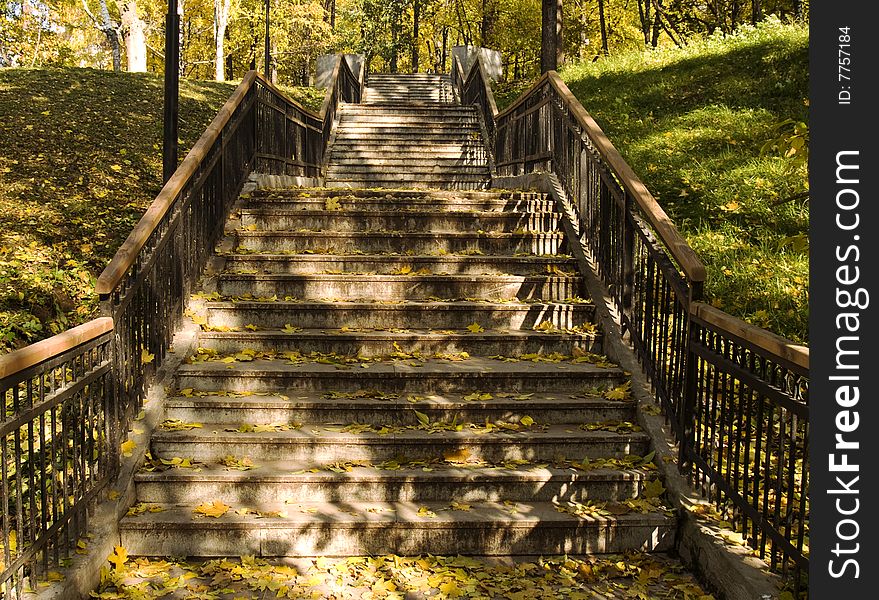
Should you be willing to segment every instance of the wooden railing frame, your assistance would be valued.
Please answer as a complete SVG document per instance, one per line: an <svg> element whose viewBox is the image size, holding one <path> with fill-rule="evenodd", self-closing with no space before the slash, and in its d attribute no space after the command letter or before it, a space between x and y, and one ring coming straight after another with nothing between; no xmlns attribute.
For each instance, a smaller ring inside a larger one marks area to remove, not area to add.
<svg viewBox="0 0 879 600"><path fill-rule="evenodd" d="M183 239L182 220L197 218L192 206L194 195L205 193L205 186L218 186L218 200L199 215L210 221L192 225L205 235L203 253L207 256L221 233L229 210L256 163L261 143L278 140L260 140L257 88L273 95L285 108L283 113L282 152L277 158L286 169L324 171L324 152L339 102L360 102L363 88L363 71L356 77L343 58L339 57L320 112L315 114L289 98L261 74L249 71L140 219L95 283L105 315L62 333L0 357L0 400L12 402L13 413L0 408L0 444L3 456L0 460L0 534L0 597L12 592L21 598L27 576L35 588L37 578L72 552L80 536L86 534L88 510L100 492L119 473L121 444L147 387L161 362L195 280L194 274L156 276L151 270L164 258L159 254L199 242ZM77 498L61 515L66 518L33 535L34 523L22 523L21 506L27 499L9 497L5 464L7 458L6 436L20 437L20 427L33 427L33 419L44 419L41 409L73 401L88 405L91 417L103 428L98 462L102 470L100 481L92 475L76 489ZM140 335L137 349L125 348L124 314L133 306L154 309L134 292L147 286L156 298L172 293L162 287L170 276L183 294L149 315L150 321L141 325L154 336ZM317 144L308 151L322 162L311 163L295 158L303 153L302 143ZM250 150L241 156L233 136L243 134ZM17 531L18 549L10 551L10 531ZM30 380L49 369L51 380ZM19 514L9 514L9 506L14 498ZM48 384L53 395L44 397L42 390ZM302 136L290 138L290 126ZM122 363L136 372L133 376L122 368ZM235 174L236 180L226 181L229 174Z"/></svg>
<svg viewBox="0 0 879 600"><path fill-rule="evenodd" d="M582 153L588 151L593 182L578 184L580 192L588 194L598 185L602 198L592 201L601 236L614 227L621 228L605 241L622 245L613 255L616 290L612 295L625 331L680 444L679 468L723 509L728 501L733 507L733 520L742 527L746 537L774 569L790 576L798 590L809 559L803 554L808 502L808 476L795 477L796 468L807 471L809 349L739 319L701 301L707 270L678 229L591 116L554 71L547 72L504 111L497 111L484 68L478 56L466 77L458 60L453 60L451 77L459 102L476 105L481 114L492 117L496 136L492 149L498 171L514 169L513 176L536 172L535 165L557 173L556 152L578 152L570 147L571 139L555 139L577 130ZM539 134L548 138L538 154L525 155L523 140L513 139L513 149L502 147L501 129L541 109L567 116L573 123L548 124ZM743 399L735 410L756 406L757 415L739 415L757 432L756 453L767 457L764 467L744 465L743 482L738 471L730 474L730 460L739 468L751 446L751 431L724 427L734 414L730 397ZM780 502L769 503L764 484L763 498L757 492L760 480L771 478L770 465L785 482L788 502L783 510ZM665 291L638 294L637 269L648 268L647 283L664 280ZM570 197L573 186L559 175L561 190L581 220L581 206ZM734 439L737 450L719 449L725 439ZM774 464L768 457L773 443L781 457ZM584 178L583 155L573 172ZM656 360L684 362L671 367L650 362ZM665 304L651 313L651 304L660 302L658 294L663 295ZM655 353L655 345L684 346ZM651 335L661 341L648 342L638 336ZM521 154L502 160L502 151ZM782 439L794 449L787 451L779 446ZM523 114L520 109L529 100L532 104ZM476 86L488 87L488 93L475 90ZM580 226L581 242L588 236ZM723 389L717 402L717 386ZM545 92L548 85L555 97ZM604 276L599 259L599 276Z"/></svg>

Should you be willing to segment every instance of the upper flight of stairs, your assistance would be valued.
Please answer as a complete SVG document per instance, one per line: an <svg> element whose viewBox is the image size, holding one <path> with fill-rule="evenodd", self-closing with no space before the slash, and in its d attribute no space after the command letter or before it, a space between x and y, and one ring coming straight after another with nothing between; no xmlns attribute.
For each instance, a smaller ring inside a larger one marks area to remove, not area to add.
<svg viewBox="0 0 879 600"><path fill-rule="evenodd" d="M195 360L178 368L175 388L166 401L168 423L151 437L152 467L136 476L137 499L156 509L122 519L120 540L132 556L339 556L373 554L422 554L525 555L667 549L671 541L675 520L661 512L618 511L570 514L576 505L616 506L639 495L651 473L633 460L591 470L571 465L649 453L649 440L642 431L610 430L604 424L635 421L635 405L628 399L607 399L601 392L627 381L623 371L588 355L601 349L600 339L587 324L594 318L574 262L566 256L556 208L544 195L532 192L362 191L324 190L262 190L240 200L227 227L228 235L191 309L201 328ZM217 500L232 508L219 518L194 515L196 506ZM168 467L187 458L196 468Z"/></svg>
<svg viewBox="0 0 879 600"><path fill-rule="evenodd" d="M363 104L347 104L342 106L335 138L330 148L326 185L330 187L361 188L407 188L484 189L490 181L489 163L476 109L451 103L451 89L446 78L434 75L371 75L365 91Z"/></svg>
<svg viewBox="0 0 879 600"><path fill-rule="evenodd" d="M363 102L367 104L419 104L454 103L454 98L449 77L445 75L440 75L423 73L409 74L380 74L376 73L369 75L364 91Z"/></svg>
<svg viewBox="0 0 879 600"><path fill-rule="evenodd" d="M626 373L600 357L601 344L583 282L561 232L559 208L544 194L528 191L473 191L489 182L485 151L474 112L448 102L438 79L371 76L365 105L344 105L324 189L263 190L241 196L188 314L199 327L197 349L179 369L165 403L167 421L151 436L151 458L135 478L138 506L120 522L121 543L131 555L204 557L254 555L274 557L447 554L498 556L573 554L669 549L674 534L675 518L642 500L646 484L657 476L647 460L651 440L635 426L636 405L625 393ZM201 516L195 509L208 503L220 516Z"/></svg>

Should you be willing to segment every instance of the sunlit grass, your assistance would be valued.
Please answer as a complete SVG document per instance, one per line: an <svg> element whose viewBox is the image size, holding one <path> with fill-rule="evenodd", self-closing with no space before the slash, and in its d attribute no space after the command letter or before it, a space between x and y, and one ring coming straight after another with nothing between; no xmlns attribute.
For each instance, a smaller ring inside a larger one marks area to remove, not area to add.
<svg viewBox="0 0 879 600"><path fill-rule="evenodd" d="M92 291L95 279L160 189L163 77L149 74L120 74L90 69L0 69L0 353L65 330L96 315L98 302ZM198 139L237 84L182 80L180 94L180 124L181 156ZM312 109L319 108L322 91L288 88L284 89Z"/></svg>

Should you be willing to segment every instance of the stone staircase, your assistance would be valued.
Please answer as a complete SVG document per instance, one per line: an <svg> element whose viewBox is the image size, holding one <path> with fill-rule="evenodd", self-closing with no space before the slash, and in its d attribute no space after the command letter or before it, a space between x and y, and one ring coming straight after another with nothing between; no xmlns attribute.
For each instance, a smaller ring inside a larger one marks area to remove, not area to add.
<svg viewBox="0 0 879 600"><path fill-rule="evenodd" d="M331 144L326 186L358 189L369 188L482 189L488 186L490 179L488 157L475 108L450 103L451 91L447 79L438 75L371 75L365 91L365 103L342 105L335 139Z"/></svg>
<svg viewBox="0 0 879 600"><path fill-rule="evenodd" d="M675 521L661 511L625 511L625 502L639 497L652 471L638 459L649 453L647 436L633 428L635 406L621 389L625 373L599 358L600 340L591 327L592 306L580 299L584 286L573 260L564 255L556 208L541 194L526 192L272 190L241 198L205 288L192 302L192 318L202 325L196 354L178 370L176 388L166 401L167 421L151 438L152 459L135 480L140 509L121 521L122 543L133 556L332 556L382 553L507 555L612 552L633 548L668 548ZM220 517L201 516L193 510L215 501L229 507Z"/></svg>
<svg viewBox="0 0 879 600"><path fill-rule="evenodd" d="M241 196L188 314L199 327L197 349L178 370L165 404L167 421L153 434L147 464L135 477L138 503L120 523L121 542L130 555L210 557L225 556L301 557L402 554L502 556L605 553L637 549L661 551L671 547L676 521L660 504L647 435L634 425L636 408L626 389L626 373L600 356L601 342L575 261L567 255L558 207L544 194L528 191L324 189L265 189ZM381 152L348 138L344 153L339 145L352 131L350 117L368 115L388 121L391 108L409 115L414 130L421 107L346 106L331 160L332 174L355 153ZM401 156L387 183L423 183L421 166ZM436 129L447 128L439 114L464 115L467 111L451 105L437 107ZM414 131L399 142L415 146ZM363 130L361 140L372 140L376 132ZM394 180L395 174L413 174L414 179ZM392 85L374 97L388 98Z"/></svg>

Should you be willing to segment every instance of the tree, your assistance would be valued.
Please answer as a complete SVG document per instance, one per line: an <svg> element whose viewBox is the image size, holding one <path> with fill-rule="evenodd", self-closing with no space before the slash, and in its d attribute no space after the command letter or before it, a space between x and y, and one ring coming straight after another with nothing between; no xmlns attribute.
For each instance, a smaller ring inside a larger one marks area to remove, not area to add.
<svg viewBox="0 0 879 600"><path fill-rule="evenodd" d="M98 0L99 4L99 16L95 16L90 9L88 4L88 0L82 0L82 4L85 11L91 19L95 28L105 35L107 41L111 49L113 70L117 72L121 71L121 51L119 37L119 23L111 19L108 5L106 0Z"/></svg>
<svg viewBox="0 0 879 600"><path fill-rule="evenodd" d="M214 29L215 51L215 81L225 81L226 58L225 55L225 40L227 36L227 30L231 6L231 0L214 0Z"/></svg>
<svg viewBox="0 0 879 600"><path fill-rule="evenodd" d="M121 28L126 44L127 67L129 72L147 72L147 54L145 30L145 24L138 14L137 0L129 0L122 5L121 20Z"/></svg>
<svg viewBox="0 0 879 600"><path fill-rule="evenodd" d="M541 63L540 67L541 73L557 69L559 64L562 60L561 52L562 24L562 0L542 0L542 14Z"/></svg>

